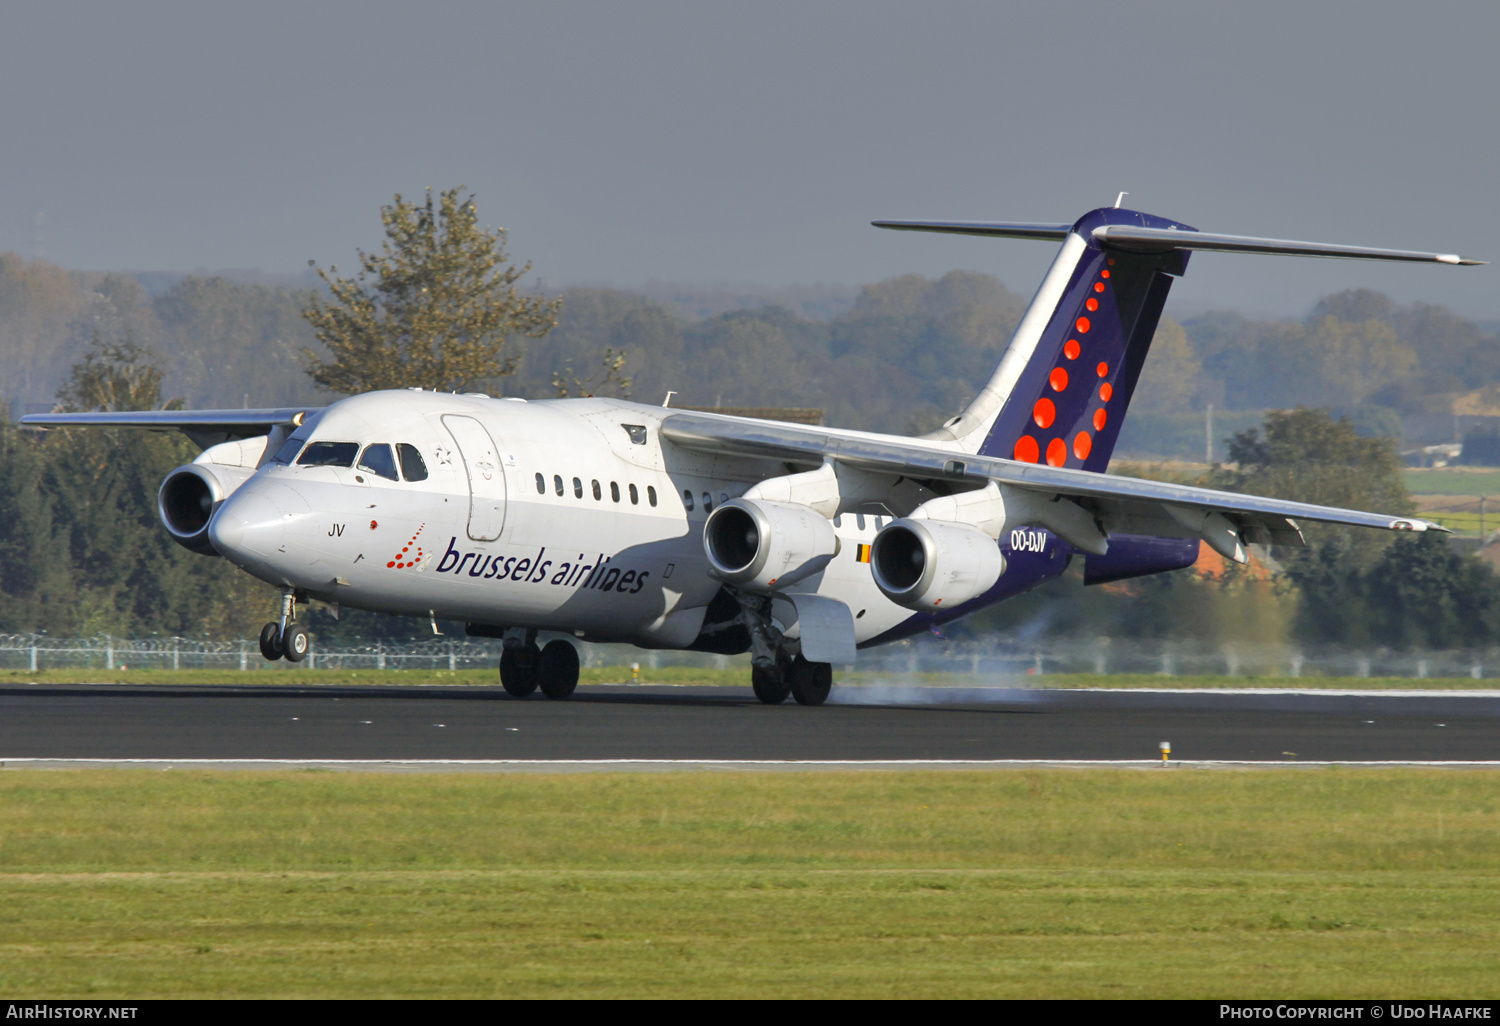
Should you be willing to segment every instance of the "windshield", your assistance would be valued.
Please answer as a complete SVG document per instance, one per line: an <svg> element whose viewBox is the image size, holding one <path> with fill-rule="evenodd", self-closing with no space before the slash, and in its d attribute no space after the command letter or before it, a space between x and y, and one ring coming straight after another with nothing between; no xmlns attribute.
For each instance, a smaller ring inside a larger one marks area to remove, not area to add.
<svg viewBox="0 0 1500 1026"><path fill-rule="evenodd" d="M316 441L310 444L297 461L298 465L307 466L321 466L350 467L359 451L358 443L346 442Z"/></svg>
<svg viewBox="0 0 1500 1026"><path fill-rule="evenodd" d="M306 440L305 436L294 435L286 440L273 457L272 462L284 465L290 465Z"/></svg>
<svg viewBox="0 0 1500 1026"><path fill-rule="evenodd" d="M358 469L364 470L394 481L398 479L395 460L390 445L383 443L376 443L366 447L358 464Z"/></svg>

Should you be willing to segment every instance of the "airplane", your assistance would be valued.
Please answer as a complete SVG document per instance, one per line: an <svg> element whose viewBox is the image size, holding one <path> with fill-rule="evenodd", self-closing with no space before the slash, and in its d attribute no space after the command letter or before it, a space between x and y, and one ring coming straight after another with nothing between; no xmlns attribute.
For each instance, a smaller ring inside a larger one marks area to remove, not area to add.
<svg viewBox="0 0 1500 1026"><path fill-rule="evenodd" d="M932 433L908 437L744 418L605 398L537 400L409 389L362 393L321 408L64 413L25 416L22 423L43 427L88 425L182 430L204 449L194 461L169 473L158 491L159 516L172 538L193 551L224 558L281 591L280 616L260 633L263 657L301 661L312 645L297 613L311 600L405 616L463 620L469 635L503 639L499 680L510 695L568 699L579 680L579 657L571 639L751 656L751 685L761 703L818 706L829 696L834 666L854 663L857 651L924 632L1052 581L1079 555L1089 586L1189 567L1202 545L1243 564L1249 545L1303 545L1302 520L1397 531L1444 530L1436 523L1105 474L1172 282L1198 250L1474 265L1461 256L1213 234L1117 204L1067 223L875 221L877 228L1057 242L1060 248L989 381L967 407Z"/></svg>

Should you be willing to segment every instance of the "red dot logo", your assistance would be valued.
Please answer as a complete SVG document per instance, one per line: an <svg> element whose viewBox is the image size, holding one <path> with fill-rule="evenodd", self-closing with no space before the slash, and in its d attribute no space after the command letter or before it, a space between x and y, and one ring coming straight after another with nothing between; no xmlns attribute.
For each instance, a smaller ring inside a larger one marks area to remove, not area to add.
<svg viewBox="0 0 1500 1026"><path fill-rule="evenodd" d="M1094 284L1093 288L1096 293L1102 293L1105 287L1102 282L1099 282ZM1107 275L1107 272L1104 273Z"/></svg>
<svg viewBox="0 0 1500 1026"><path fill-rule="evenodd" d="M1076 457L1080 460L1086 460L1090 454L1092 442L1091 436L1085 432L1079 432L1074 439L1073 450Z"/></svg>
<svg viewBox="0 0 1500 1026"><path fill-rule="evenodd" d="M1092 312L1097 310L1099 305L1098 300L1090 297L1086 302L1085 306L1088 311Z"/></svg>
<svg viewBox="0 0 1500 1026"><path fill-rule="evenodd" d="M1093 423L1096 431L1102 431L1107 421L1107 415L1105 409L1101 408L1095 411L1093 418Z"/></svg>
<svg viewBox="0 0 1500 1026"><path fill-rule="evenodd" d="M1112 383L1106 382L1099 388L1099 396L1102 401L1107 402L1112 398Z"/></svg>
<svg viewBox="0 0 1500 1026"><path fill-rule="evenodd" d="M1088 333L1091 327L1091 321L1086 317L1079 317L1075 324L1076 331L1080 334L1084 334Z"/></svg>
<svg viewBox="0 0 1500 1026"><path fill-rule="evenodd" d="M1109 371L1108 364L1104 362L1100 362L1096 369L1097 375L1101 378L1107 377Z"/></svg>
<svg viewBox="0 0 1500 1026"><path fill-rule="evenodd" d="M1101 273L1101 277L1108 280L1111 276L1111 272L1107 270L1103 270ZM1102 291L1102 289L1099 290Z"/></svg>
<svg viewBox="0 0 1500 1026"><path fill-rule="evenodd" d="M1049 384L1054 391L1060 392L1066 389L1069 381L1069 377L1067 372L1064 368L1058 367L1053 370L1049 376Z"/></svg>
<svg viewBox="0 0 1500 1026"><path fill-rule="evenodd" d="M1046 461L1050 467L1062 467L1066 460L1067 451L1065 443L1059 438L1054 438L1048 445Z"/></svg>
<svg viewBox="0 0 1500 1026"><path fill-rule="evenodd" d="M1051 400L1042 397L1035 405L1033 412L1033 419L1037 426L1044 429L1049 428L1054 422L1056 413L1055 406Z"/></svg>
<svg viewBox="0 0 1500 1026"><path fill-rule="evenodd" d="M1015 445L1013 456L1015 460L1030 463L1038 463L1040 456L1039 447L1037 441L1029 435L1022 435Z"/></svg>
<svg viewBox="0 0 1500 1026"><path fill-rule="evenodd" d="M1081 348L1077 340L1070 339L1065 343L1064 354L1068 360L1075 360L1081 353Z"/></svg>
<svg viewBox="0 0 1500 1026"><path fill-rule="evenodd" d="M387 568L392 568L396 566L395 561L391 561L387 563Z"/></svg>

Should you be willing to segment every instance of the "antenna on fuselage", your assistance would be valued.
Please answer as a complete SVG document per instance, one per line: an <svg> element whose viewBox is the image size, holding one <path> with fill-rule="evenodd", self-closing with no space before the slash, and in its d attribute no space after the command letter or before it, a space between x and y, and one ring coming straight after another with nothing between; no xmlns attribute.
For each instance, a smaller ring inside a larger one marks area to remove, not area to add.
<svg viewBox="0 0 1500 1026"><path fill-rule="evenodd" d="M1123 191L1118 194L1118 195L1114 205L1115 208L1120 208L1124 197L1130 193Z"/></svg>
<svg viewBox="0 0 1500 1026"><path fill-rule="evenodd" d="M676 390L668 390L662 404L661 404L664 409L670 406L670 401L673 395L677 394Z"/></svg>

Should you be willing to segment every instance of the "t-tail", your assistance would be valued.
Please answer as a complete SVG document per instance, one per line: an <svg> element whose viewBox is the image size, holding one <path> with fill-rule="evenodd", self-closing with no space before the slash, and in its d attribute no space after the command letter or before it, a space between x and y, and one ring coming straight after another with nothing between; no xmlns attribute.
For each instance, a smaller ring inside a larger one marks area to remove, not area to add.
<svg viewBox="0 0 1500 1026"><path fill-rule="evenodd" d="M1484 263L1455 255L1358 247L1204 233L1184 224L1134 210L1111 207L1093 210L1071 225L997 222L875 221L877 228L1061 241L1062 246L988 383L966 410L926 437L955 442L963 449L983 455L1103 472L1107 467L1174 278L1184 275L1193 250L1431 262L1468 265Z"/></svg>

